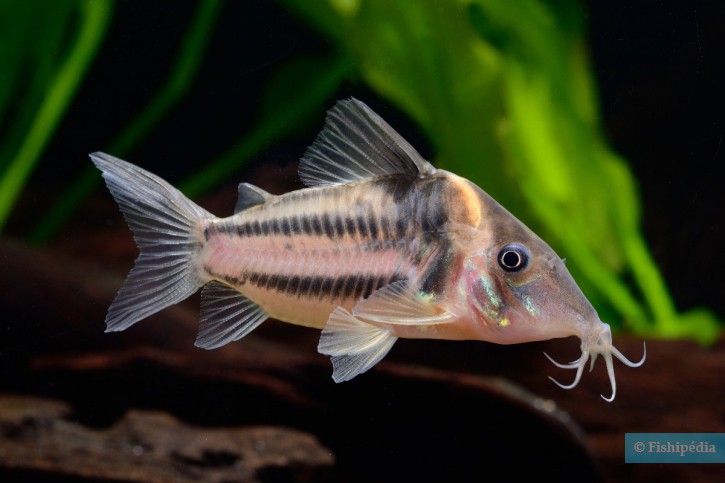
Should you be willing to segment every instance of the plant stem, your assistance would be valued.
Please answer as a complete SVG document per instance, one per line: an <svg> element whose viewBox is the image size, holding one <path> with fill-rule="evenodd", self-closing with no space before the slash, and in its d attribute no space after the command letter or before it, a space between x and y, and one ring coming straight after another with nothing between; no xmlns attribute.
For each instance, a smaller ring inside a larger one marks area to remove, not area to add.
<svg viewBox="0 0 725 483"><path fill-rule="evenodd" d="M201 0L193 16L195 20L185 36L176 61L158 95L154 97L149 106L144 109L110 145L106 150L117 156L123 156L156 126L187 91L195 78L211 37L212 32L222 6L221 0ZM99 183L101 178L97 174L97 170L89 164L64 192L31 234L29 238L32 243L39 244L48 240L70 216Z"/></svg>
<svg viewBox="0 0 725 483"><path fill-rule="evenodd" d="M111 11L111 2L102 0L84 0L79 5L82 19L80 30L68 56L57 72L20 148L0 180L0 231L4 227L21 191L79 86L99 47L106 31Z"/></svg>

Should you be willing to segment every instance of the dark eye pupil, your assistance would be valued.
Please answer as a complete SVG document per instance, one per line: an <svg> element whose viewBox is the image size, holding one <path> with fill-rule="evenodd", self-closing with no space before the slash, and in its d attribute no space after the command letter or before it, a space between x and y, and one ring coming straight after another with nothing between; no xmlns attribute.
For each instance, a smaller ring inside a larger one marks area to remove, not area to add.
<svg viewBox="0 0 725 483"><path fill-rule="evenodd" d="M517 267L521 262L521 255L513 251L508 251L503 254L502 259L504 266L511 268Z"/></svg>
<svg viewBox="0 0 725 483"><path fill-rule="evenodd" d="M511 244L502 248L500 252L499 251L498 261L501 268L508 272L515 272L524 269L528 263L528 252L525 247L518 244Z"/></svg>

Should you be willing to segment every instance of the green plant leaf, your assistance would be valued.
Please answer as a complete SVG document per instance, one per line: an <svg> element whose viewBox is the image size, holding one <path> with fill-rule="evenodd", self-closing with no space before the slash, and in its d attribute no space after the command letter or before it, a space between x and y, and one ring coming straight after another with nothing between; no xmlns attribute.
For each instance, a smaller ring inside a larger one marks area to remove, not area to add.
<svg viewBox="0 0 725 483"><path fill-rule="evenodd" d="M221 0L207 0L201 1L193 17L194 21L187 31L180 47L176 61L165 82L158 91L158 93L136 118L132 120L106 150L117 156L124 156L141 140L151 132L187 92L196 77L200 65L205 53L222 6ZM32 243L39 244L50 238L100 182L96 169L89 164L63 193L36 227L29 238Z"/></svg>
<svg viewBox="0 0 725 483"><path fill-rule="evenodd" d="M109 1L85 0L77 3L80 20L80 28L66 56L48 81L46 92L41 101L25 136L14 157L6 167L0 179L0 230L4 226L17 198L80 84L98 48L105 33L111 10Z"/></svg>
<svg viewBox="0 0 725 483"><path fill-rule="evenodd" d="M437 152L436 164L471 179L547 240L565 258L579 284L607 322L642 334L667 336L672 333L710 342L719 330L716 319L709 316L679 316L640 230L640 204L635 180L625 161L608 147L599 122L597 99L585 42L585 17L580 3L573 0L550 2L542 0L476 0L396 2L373 0L362 2L302 2L279 0L335 40L350 57L365 83L410 115L425 130Z"/></svg>

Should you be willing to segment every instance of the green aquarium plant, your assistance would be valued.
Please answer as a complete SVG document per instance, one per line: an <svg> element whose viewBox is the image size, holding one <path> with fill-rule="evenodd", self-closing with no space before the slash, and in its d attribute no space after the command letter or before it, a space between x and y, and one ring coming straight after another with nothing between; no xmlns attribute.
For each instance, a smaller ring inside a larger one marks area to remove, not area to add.
<svg viewBox="0 0 725 483"><path fill-rule="evenodd" d="M3 227L16 201L74 96L101 44L110 18L110 2L90 0L61 0L50 2L28 2L13 0L0 0L0 63L2 70L0 77L0 231Z"/></svg>
<svg viewBox="0 0 725 483"><path fill-rule="evenodd" d="M97 52L101 49L107 28L112 20L115 2L111 0L58 0L47 5L19 0L0 0L0 63L4 66L0 79L0 232L5 225L19 196L39 162L48 143L81 85ZM265 148L282 138L302 129L311 119L320 119L327 101L350 71L347 57L333 55L328 57L295 59L279 71L268 83L261 105L259 123L216 159L190 175L180 185L189 196L199 195L220 184ZM197 5L167 77L150 100L105 149L119 156L125 156L157 127L188 92L196 78L224 3L220 0L201 0ZM53 202L28 238L35 243L45 242L52 236L100 182L97 172L90 164L65 189L59 199ZM300 84L310 86L299 93L293 87Z"/></svg>
<svg viewBox="0 0 725 483"><path fill-rule="evenodd" d="M180 187L188 196L198 196L221 184L250 161L257 154L280 139L302 129L311 119L318 119L324 110L324 105L350 71L348 58L337 55L327 57L294 59L285 66L267 83L259 115L260 120L253 128L219 156L181 181ZM104 149L119 156L124 156L155 129L166 117L172 109L188 92L196 78L218 18L224 4L221 0L201 0L197 6L167 77L156 94L134 119L130 120L125 129ZM97 171L89 165L70 185L39 222L29 239L36 243L47 241L100 182ZM302 84L310 87L298 93L293 87ZM113 0L95 0L112 6ZM70 0L74 4L84 0Z"/></svg>
<svg viewBox="0 0 725 483"><path fill-rule="evenodd" d="M585 36L585 14L576 0L427 0L413 1L361 0L277 1L331 41L333 55L292 59L266 84L256 125L219 156L181 182L180 187L189 197L198 195L225 181L266 147L295 132L320 123L322 113L344 80L360 81L411 117L429 138L436 156L433 163L473 180L570 259L569 268L603 319L612 325L644 336L685 337L707 343L715 340L721 328L714 316L703 308L679 314L640 230L641 209L635 180L626 162L609 147L603 132ZM61 0L40 4L18 0L0 0L0 56L4 75L0 76L0 230L5 223L18 197L101 45L113 12L113 0ZM196 76L223 4L220 0L200 0L167 77L150 102L104 150L123 156L151 133L188 91ZM30 236L36 242L47 240L101 180L90 166L63 194ZM20 83L23 64L32 66L31 82Z"/></svg>
<svg viewBox="0 0 725 483"><path fill-rule="evenodd" d="M111 0L61 0L50 2L28 2L21 0L0 0L0 62L3 66L3 73L0 77L0 231L4 227L20 193L37 165L47 145L82 83L97 52L101 49L107 28L112 20L115 2ZM158 126L189 89L196 77L223 3L219 0L204 0L199 3L179 48L176 60L158 92L106 149L119 155L125 155ZM31 241L38 243L48 240L101 181L90 164L65 190L61 197L51 205L30 236Z"/></svg>
<svg viewBox="0 0 725 483"><path fill-rule="evenodd" d="M604 320L644 336L685 337L708 343L716 339L720 328L715 316L702 308L679 314L640 230L641 209L635 180L625 161L608 146L603 131L585 38L584 14L578 1L510 0L424 0L413 2L393 2L382 0L333 0L314 2L281 1L337 44L366 84L412 117L420 125L433 144L437 165L465 176L482 187L572 260L568 266Z"/></svg>
<svg viewBox="0 0 725 483"><path fill-rule="evenodd" d="M111 143L107 150L123 157L153 130L168 114L175 105L185 96L197 75L220 11L223 4L220 0L204 0L199 3L184 37L179 47L176 59L165 81L158 90L158 92L141 111ZM100 182L95 169L89 165L70 185L37 226L31 236L31 240L37 243L47 240L67 219L70 215ZM112 5L112 0L91 0L97 3Z"/></svg>

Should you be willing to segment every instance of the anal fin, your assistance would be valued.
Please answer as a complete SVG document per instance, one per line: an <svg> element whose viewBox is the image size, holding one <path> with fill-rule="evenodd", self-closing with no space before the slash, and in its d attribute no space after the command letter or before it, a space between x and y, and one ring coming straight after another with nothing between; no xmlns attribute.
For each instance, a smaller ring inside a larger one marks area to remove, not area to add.
<svg viewBox="0 0 725 483"><path fill-rule="evenodd" d="M393 346L397 338L388 330L359 320L342 307L339 307L332 312L322 333L318 346L318 352L330 356L333 366L333 380L338 383L352 379L357 375L367 371L383 358Z"/></svg>
<svg viewBox="0 0 725 483"><path fill-rule="evenodd" d="M199 332L195 344L199 348L211 349L220 347L245 336L267 319L268 315L261 307L248 299L234 289L220 282L212 281L204 286L201 296L201 308Z"/></svg>

